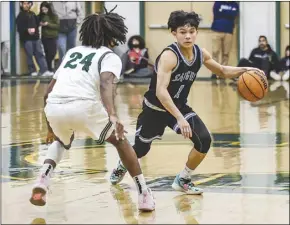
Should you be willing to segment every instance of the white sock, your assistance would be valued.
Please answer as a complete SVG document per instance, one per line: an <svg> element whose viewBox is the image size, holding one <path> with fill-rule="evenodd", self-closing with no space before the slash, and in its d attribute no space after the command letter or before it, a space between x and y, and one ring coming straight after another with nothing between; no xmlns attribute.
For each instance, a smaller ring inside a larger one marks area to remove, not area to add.
<svg viewBox="0 0 290 225"><path fill-rule="evenodd" d="M46 159L50 159L54 161L56 164L60 164L59 163L63 157L63 155L65 151L64 147L59 143L61 142L55 141L49 146L48 151L46 157Z"/></svg>
<svg viewBox="0 0 290 225"><path fill-rule="evenodd" d="M63 146L57 141L55 141L49 146L48 151L46 157L46 159L49 159L55 162L56 165L60 162L63 156L65 150ZM46 174L44 175L51 177L53 170L54 170L52 165L47 163L44 163L40 171L41 176L42 174Z"/></svg>
<svg viewBox="0 0 290 225"><path fill-rule="evenodd" d="M185 166L184 170L181 171L180 176L182 178L188 178L186 179L191 178L191 175L194 170L191 169L186 166Z"/></svg>
<svg viewBox="0 0 290 225"><path fill-rule="evenodd" d="M143 175L144 174L139 174L141 175L138 175L134 177L133 178L134 181L137 188L138 193L140 194L144 193L142 192L147 190L147 187L145 179Z"/></svg>

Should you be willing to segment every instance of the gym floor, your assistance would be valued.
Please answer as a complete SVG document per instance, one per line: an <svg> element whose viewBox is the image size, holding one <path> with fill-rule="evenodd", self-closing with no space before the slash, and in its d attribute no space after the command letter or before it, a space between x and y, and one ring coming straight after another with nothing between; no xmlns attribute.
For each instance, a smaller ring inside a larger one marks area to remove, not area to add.
<svg viewBox="0 0 290 225"><path fill-rule="evenodd" d="M211 223L219 224L228 223L280 223L289 224L289 82L276 82L271 84L267 96L261 101L254 103L247 102L239 97L235 88L227 83L218 83L207 81L198 81L193 84L188 103L202 119L210 131L214 140L206 158L196 170L192 178L194 182L205 189L203 196L188 196L171 190L171 184L176 174L182 171L192 144L167 128L162 140L153 143L151 151L141 161L143 172L156 198L156 211L152 213L139 213L137 207L137 193L132 180L128 174L120 185L111 186L109 176L118 159L117 151L109 144L99 145L79 132L72 148L66 152L64 159L56 169L46 207L38 207L31 205L29 201L32 186L48 149L45 140L47 131L43 109L43 96L49 83L42 79L1 79L2 120L1 126L2 156L2 217L2 223L29 224L73 223L84 224L89 223L100 224L111 223L188 224ZM133 144L136 119L141 110L143 95L149 84L120 84L118 88L117 104L118 112L128 131L128 138Z"/></svg>

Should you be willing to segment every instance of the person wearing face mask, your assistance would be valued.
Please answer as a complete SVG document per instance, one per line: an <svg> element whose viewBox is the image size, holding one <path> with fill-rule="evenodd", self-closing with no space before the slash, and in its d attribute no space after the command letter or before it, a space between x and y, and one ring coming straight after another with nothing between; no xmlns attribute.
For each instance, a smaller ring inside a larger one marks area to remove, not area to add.
<svg viewBox="0 0 290 225"><path fill-rule="evenodd" d="M52 61L53 61L56 54L57 48L57 41L59 26L59 20L57 15L53 12L51 4L45 1L41 3L40 8L40 14L38 15L40 23L40 25L42 28L41 37L44 48L47 63L49 71L53 71L52 66Z"/></svg>
<svg viewBox="0 0 290 225"><path fill-rule="evenodd" d="M258 40L259 41L259 45L258 47L253 49L248 60L244 58L239 61L238 67L250 66L253 67L260 69L264 72L268 79L271 79L270 72L273 71L279 72L279 60L278 56L274 50L273 50L269 44L266 36L262 35L261 35Z"/></svg>
<svg viewBox="0 0 290 225"><path fill-rule="evenodd" d="M128 47L129 49L126 54L122 57L124 72L124 74L137 77L148 77L152 75L152 70L147 67L151 64L147 61L149 61L149 57L148 50L145 46L145 42L143 38L142 37L138 35L133 35L128 41Z"/></svg>

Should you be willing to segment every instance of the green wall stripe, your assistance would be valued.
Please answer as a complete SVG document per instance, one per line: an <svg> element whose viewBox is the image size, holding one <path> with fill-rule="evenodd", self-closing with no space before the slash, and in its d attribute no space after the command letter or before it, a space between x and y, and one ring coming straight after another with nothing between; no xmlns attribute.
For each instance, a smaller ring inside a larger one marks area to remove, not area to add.
<svg viewBox="0 0 290 225"><path fill-rule="evenodd" d="M277 1L276 4L276 54L277 52L278 56L282 56L280 55L281 51L281 15L280 2Z"/></svg>
<svg viewBox="0 0 290 225"><path fill-rule="evenodd" d="M12 2L11 0L10 5L10 74L15 75L16 75L16 38L16 23L15 6L15 2Z"/></svg>
<svg viewBox="0 0 290 225"><path fill-rule="evenodd" d="M87 1L86 3L85 1L85 16L86 16L92 13L92 2Z"/></svg>
<svg viewBox="0 0 290 225"><path fill-rule="evenodd" d="M139 15L140 19L139 30L140 36L142 36L145 40L145 3L144 1L140 1L139 4Z"/></svg>

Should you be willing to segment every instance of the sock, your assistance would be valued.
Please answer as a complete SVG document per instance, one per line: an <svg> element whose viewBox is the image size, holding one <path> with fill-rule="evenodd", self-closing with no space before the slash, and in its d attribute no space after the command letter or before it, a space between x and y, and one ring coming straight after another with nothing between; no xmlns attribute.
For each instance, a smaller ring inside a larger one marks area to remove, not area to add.
<svg viewBox="0 0 290 225"><path fill-rule="evenodd" d="M182 178L191 179L191 174L194 170L191 169L186 166L185 167L183 171L181 171L180 176Z"/></svg>
<svg viewBox="0 0 290 225"><path fill-rule="evenodd" d="M53 160L57 165L60 162L63 156L65 150L63 146L57 141L55 141L49 146L48 151L46 156L46 160L47 159ZM40 171L41 176L42 174L46 174L44 175L51 177L53 170L54 170L52 165L47 163L44 163Z"/></svg>
<svg viewBox="0 0 290 225"><path fill-rule="evenodd" d="M46 159L50 159L54 161L56 164L60 164L59 163L63 157L64 151L65 151L64 147L59 143L61 142L55 141L49 146L48 151L46 157Z"/></svg>
<svg viewBox="0 0 290 225"><path fill-rule="evenodd" d="M139 194L142 194L144 190L145 192L147 189L147 187L145 179L143 175L144 174L139 174L141 175L138 175L134 177L133 178L134 181L137 188Z"/></svg>
<svg viewBox="0 0 290 225"><path fill-rule="evenodd" d="M40 175L46 174L44 175L51 177L53 170L54 170L52 165L47 163L43 164L43 165L40 171Z"/></svg>

